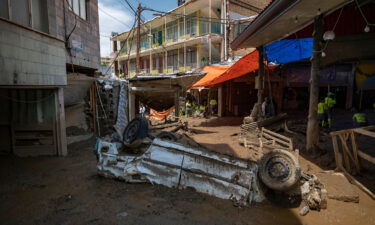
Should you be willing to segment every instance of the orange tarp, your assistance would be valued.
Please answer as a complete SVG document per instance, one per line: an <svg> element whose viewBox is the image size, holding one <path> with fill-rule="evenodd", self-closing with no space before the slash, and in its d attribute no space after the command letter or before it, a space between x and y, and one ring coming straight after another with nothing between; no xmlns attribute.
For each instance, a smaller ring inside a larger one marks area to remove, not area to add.
<svg viewBox="0 0 375 225"><path fill-rule="evenodd" d="M154 119L161 120L166 120L166 119L171 112L175 109L175 106L174 106L170 108L169 109L162 112L159 112L153 109L150 109L150 117Z"/></svg>
<svg viewBox="0 0 375 225"><path fill-rule="evenodd" d="M192 86L192 88L196 87L209 86L227 81L247 74L253 71L258 70L259 66L259 52L256 50L243 57L234 64L228 68L224 69L223 66L206 66L203 71L208 73L200 80Z"/></svg>
<svg viewBox="0 0 375 225"><path fill-rule="evenodd" d="M204 72L208 73L203 77L191 87L191 88L207 86L206 83L208 83L218 77L231 67L230 66L226 66L222 65L224 66L205 66L203 70L203 72Z"/></svg>

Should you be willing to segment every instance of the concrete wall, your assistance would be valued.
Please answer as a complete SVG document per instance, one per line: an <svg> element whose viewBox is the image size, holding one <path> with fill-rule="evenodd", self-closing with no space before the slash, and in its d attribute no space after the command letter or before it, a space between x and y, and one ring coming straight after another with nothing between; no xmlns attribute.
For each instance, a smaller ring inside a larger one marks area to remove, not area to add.
<svg viewBox="0 0 375 225"><path fill-rule="evenodd" d="M0 85L66 85L66 63L64 42L58 40L47 35L30 30L14 24L5 20L0 19Z"/></svg>
<svg viewBox="0 0 375 225"><path fill-rule="evenodd" d="M72 62L75 65L89 69L99 69L100 65L100 52L99 29L98 6L98 0L93 0L87 1L87 19L85 20L74 14L68 7L67 1L60 0L55 2L55 8L50 10L50 15L56 22L54 26L50 27L50 33L54 32L58 38L65 39L73 29L77 19L76 27L70 37L69 40L68 46L74 47L70 49L71 55L67 51L66 55L68 65ZM81 45L82 49L75 48L74 45ZM52 15L56 15L55 19ZM65 9L63 8L65 3ZM65 11L65 17L63 16Z"/></svg>

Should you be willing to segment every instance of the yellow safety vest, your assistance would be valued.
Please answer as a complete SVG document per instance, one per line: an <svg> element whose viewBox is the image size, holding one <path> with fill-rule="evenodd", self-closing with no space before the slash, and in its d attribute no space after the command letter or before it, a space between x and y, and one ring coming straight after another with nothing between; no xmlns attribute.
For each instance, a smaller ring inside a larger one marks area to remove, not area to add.
<svg viewBox="0 0 375 225"><path fill-rule="evenodd" d="M318 104L318 112L317 110L318 114L322 114L326 113L327 107L326 103L321 102L319 103Z"/></svg>
<svg viewBox="0 0 375 225"><path fill-rule="evenodd" d="M210 100L210 105L217 105L217 101L215 99L211 99L213 100Z"/></svg>
<svg viewBox="0 0 375 225"><path fill-rule="evenodd" d="M186 106L189 107L191 106L190 102L186 102Z"/></svg>
<svg viewBox="0 0 375 225"><path fill-rule="evenodd" d="M353 116L353 120L358 123L366 123L367 121L366 114L364 113L355 113Z"/></svg>
<svg viewBox="0 0 375 225"><path fill-rule="evenodd" d="M334 100L334 99L330 97L326 97L325 99L325 103L327 106L328 107L332 107L336 104L336 100Z"/></svg>
<svg viewBox="0 0 375 225"><path fill-rule="evenodd" d="M206 110L205 109L205 106L201 106L203 105L199 106L199 110L202 111Z"/></svg>

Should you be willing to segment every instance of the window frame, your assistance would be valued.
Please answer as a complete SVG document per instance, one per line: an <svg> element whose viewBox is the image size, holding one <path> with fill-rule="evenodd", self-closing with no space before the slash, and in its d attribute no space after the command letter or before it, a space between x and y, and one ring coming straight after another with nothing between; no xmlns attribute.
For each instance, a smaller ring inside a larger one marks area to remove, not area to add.
<svg viewBox="0 0 375 225"><path fill-rule="evenodd" d="M88 14L89 16L88 9L88 5L89 1L87 0L68 0L68 9L73 13L80 18L85 21L88 21ZM85 18L81 15L82 9L81 11L82 1L84 2L85 10ZM78 10L77 8L78 12L79 13L75 12L74 5L76 1L78 5L77 4Z"/></svg>

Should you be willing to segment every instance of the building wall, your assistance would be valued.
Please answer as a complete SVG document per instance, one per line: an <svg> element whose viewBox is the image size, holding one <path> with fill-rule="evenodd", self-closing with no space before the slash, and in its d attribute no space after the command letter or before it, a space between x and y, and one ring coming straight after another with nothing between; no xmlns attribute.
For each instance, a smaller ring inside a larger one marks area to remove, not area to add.
<svg viewBox="0 0 375 225"><path fill-rule="evenodd" d="M56 39L45 34L36 32L24 27L19 26L8 21L0 19L0 85L66 85L65 49L64 42Z"/></svg>
<svg viewBox="0 0 375 225"><path fill-rule="evenodd" d="M98 0L92 0L86 1L87 19L85 20L75 14L68 5L67 0L60 0L55 2L55 8L50 10L50 16L54 19L53 14L57 15L55 18L56 22L54 26L52 22L51 31L55 33L58 38L63 39L71 34L69 39L69 43L67 43L68 49L66 54L67 58L67 65L72 63L79 67L83 67L95 70L100 68L100 50L99 33Z"/></svg>

